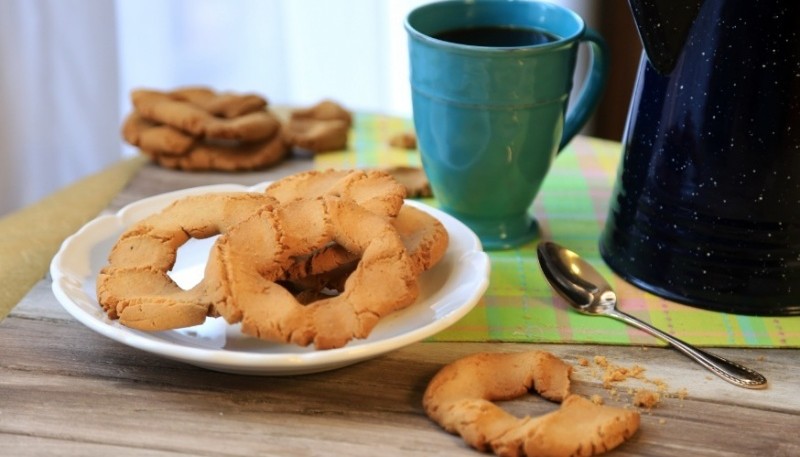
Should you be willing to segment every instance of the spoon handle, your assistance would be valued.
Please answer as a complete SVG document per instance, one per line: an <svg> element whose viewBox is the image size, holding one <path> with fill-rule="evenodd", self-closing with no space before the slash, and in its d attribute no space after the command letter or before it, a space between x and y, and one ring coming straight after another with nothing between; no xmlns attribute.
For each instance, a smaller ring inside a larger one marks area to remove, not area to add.
<svg viewBox="0 0 800 457"><path fill-rule="evenodd" d="M616 309L611 309L605 315L619 319L668 342L674 347L723 379L737 386L753 389L765 388L767 384L766 378L758 372L726 359L706 352L666 333L634 317Z"/></svg>

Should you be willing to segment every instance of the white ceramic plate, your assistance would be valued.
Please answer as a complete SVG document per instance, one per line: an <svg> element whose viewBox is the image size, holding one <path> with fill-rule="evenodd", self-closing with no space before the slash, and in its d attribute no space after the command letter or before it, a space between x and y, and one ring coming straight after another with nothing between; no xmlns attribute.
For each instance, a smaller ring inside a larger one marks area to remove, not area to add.
<svg viewBox="0 0 800 457"><path fill-rule="evenodd" d="M122 231L145 216L159 211L173 201L184 196L221 191L261 191L268 183L255 186L219 185L192 188L151 197L130 204L115 214L99 216L64 241L59 251L51 262L52 288L57 299L72 316L91 329L123 344L175 360L214 370L233 373L261 375L293 375L330 370L375 357L426 338L453 324L475 306L487 288L490 263L475 234L458 220L435 208L413 201L407 203L431 214L440 220L449 232L450 244L442 261L420 277L421 295L414 304L381 320L367 339L353 341L341 348L323 351L286 344L276 344L243 335L237 325L230 325L220 318L209 318L202 325L176 330L149 333L128 328L108 318L96 300L95 283L98 272L106 263L108 253ZM191 240L179 250L177 262L170 274L182 287L189 287L201 280L206 259L214 238L203 240Z"/></svg>

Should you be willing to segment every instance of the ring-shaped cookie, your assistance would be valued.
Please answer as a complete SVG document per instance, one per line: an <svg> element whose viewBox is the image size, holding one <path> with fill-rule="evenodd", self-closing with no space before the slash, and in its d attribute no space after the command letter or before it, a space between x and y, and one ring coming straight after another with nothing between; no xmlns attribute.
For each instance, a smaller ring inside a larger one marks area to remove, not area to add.
<svg viewBox="0 0 800 457"><path fill-rule="evenodd" d="M332 195L354 200L361 206L378 215L387 218L395 218L404 207L405 188L388 174L382 171L372 170L340 170L331 169L323 171L314 170L295 174L275 182L268 186L265 193L283 204L299 199L317 198L326 195ZM350 263L354 269L358 256L337 245L333 244L324 247L306 258L298 258L282 279L292 281L327 273Z"/></svg>
<svg viewBox="0 0 800 457"><path fill-rule="evenodd" d="M350 199L328 194L311 200L299 200L279 207L277 216L268 223L261 219L271 213L263 211L242 222L218 239L211 251L205 277L221 288L213 294L216 310L230 323L241 322L242 332L265 340L294 343L303 346L313 343L317 349L339 348L354 338L366 338L381 317L412 304L418 295L418 285L412 262L396 230L386 218L377 215ZM318 249L330 243L337 243L360 257L359 264L347 280L341 294L306 305L301 304L291 293L276 282L284 272L272 259L284 257L281 240L295 232L286 222L305 228L300 233L313 233L312 237L303 241L304 245Z"/></svg>
<svg viewBox="0 0 800 457"><path fill-rule="evenodd" d="M275 206L275 200L262 193L231 192L190 196L177 200L161 211L144 219L123 232L109 254L108 263L99 273L96 286L98 301L111 319L119 319L122 324L132 328L150 331L164 330L201 324L209 314L215 314L210 302L205 296L205 280L189 290L182 289L168 274L175 264L178 249L191 238L201 239L223 233L264 206Z"/></svg>
<svg viewBox="0 0 800 457"><path fill-rule="evenodd" d="M207 87L201 86L184 86L168 92L168 95L175 99L187 101L218 117L233 118L252 112L260 111L265 109L268 103L266 99L260 95L249 93L217 92Z"/></svg>
<svg viewBox="0 0 800 457"><path fill-rule="evenodd" d="M322 297L311 293L325 289L342 290L344 282L356 267L358 260L358 256L337 243L315 252L311 257L297 261L287 270L283 280L298 291L304 291L309 299ZM427 213L410 205L404 205L391 223L398 233L412 261L415 273L418 275L436 265L445 254L449 241L449 235L440 221Z"/></svg>
<svg viewBox="0 0 800 457"><path fill-rule="evenodd" d="M345 170L329 169L322 171L314 170L298 173L274 182L265 189L265 193L283 204L296 200L314 198L326 195L335 195L354 200L369 211L384 217L395 217L403 206L406 189L386 172L375 170Z"/></svg>
<svg viewBox="0 0 800 457"><path fill-rule="evenodd" d="M121 130L122 135L127 143L154 154L179 155L184 154L192 148L196 141L192 136L172 127L153 123L141 117L137 112L133 111L126 117Z"/></svg>
<svg viewBox="0 0 800 457"><path fill-rule="evenodd" d="M286 219L295 223L289 233L284 233L283 256L279 258L274 247L260 255L274 254L270 260L278 262L285 271L298 258L309 258L314 250L324 246L324 242L316 241L321 235L309 230L319 223L319 218L306 218L303 213L304 201L327 194L344 195L382 214L397 212L402 204L403 188L381 174L345 171L340 172L304 173L285 178L287 186L280 185L277 195L285 201L280 202L267 193L215 193L185 197L174 202L159 213L149 216L125 231L114 246L108 258L108 265L101 270L96 285L98 300L110 318L119 320L123 325L141 330L154 331L185 327L202 323L207 315L214 315L218 312L207 295L208 280L204 280L190 290L182 290L168 274L176 261L178 249L191 238L204 238L225 233L238 223L250 217L266 205L269 210L262 211L261 222L277 225L277 206ZM300 242L295 242L299 236L291 234L306 234Z"/></svg>
<svg viewBox="0 0 800 457"><path fill-rule="evenodd" d="M271 118L271 124L263 126L263 138L253 142L229 141L209 141L195 137L174 127L149 121L141 116L137 111L133 111L126 117L121 130L122 135L126 142L141 149L146 154L152 157L194 155L194 159L187 160L183 162L191 166L191 162L203 162L195 156L214 156L227 155L227 161L246 161L253 162L255 158L265 155L264 150L268 147L275 148L280 147L283 152L268 154L269 158L277 155L277 159L281 159L289 148L282 135L280 122L272 113L265 111L266 115ZM240 168L254 168L251 164ZM180 168L194 169L190 166L184 166ZM265 160L261 159L261 163L269 164ZM208 162L214 160L204 160Z"/></svg>
<svg viewBox="0 0 800 457"><path fill-rule="evenodd" d="M430 382L423 397L423 405L428 416L449 432L458 434L471 446L482 451L492 450L498 456L534 456L555 457L596 455L616 447L635 433L639 425L639 414L635 411L596 404L583 397L570 393L569 386L570 366L551 354L543 351L531 351L520 353L480 353L462 358L441 369ZM562 403L559 409L543 416L518 418L506 412L491 401L509 400L523 395L532 389L546 399Z"/></svg>
<svg viewBox="0 0 800 457"><path fill-rule="evenodd" d="M168 93L142 89L132 91L131 96L132 103L139 115L151 122L171 126L198 138L236 140L247 142L260 140L268 137L274 129L275 118L265 110L259 110L245 113L233 118L219 117L190 102L173 97Z"/></svg>

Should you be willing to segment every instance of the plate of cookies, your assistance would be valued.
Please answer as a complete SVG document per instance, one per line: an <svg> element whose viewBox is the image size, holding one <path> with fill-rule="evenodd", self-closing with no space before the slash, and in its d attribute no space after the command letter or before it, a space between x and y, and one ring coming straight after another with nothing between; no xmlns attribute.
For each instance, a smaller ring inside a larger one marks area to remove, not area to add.
<svg viewBox="0 0 800 457"><path fill-rule="evenodd" d="M250 187L232 184L197 187L154 196L130 204L113 214L100 215L65 240L51 263L52 289L59 302L74 318L96 332L125 345L163 357L216 371L256 375L294 375L331 370L366 360L423 340L446 328L468 313L479 301L488 286L490 263L476 235L456 218L421 202L405 199L405 188L382 170L329 170L305 172Z"/></svg>

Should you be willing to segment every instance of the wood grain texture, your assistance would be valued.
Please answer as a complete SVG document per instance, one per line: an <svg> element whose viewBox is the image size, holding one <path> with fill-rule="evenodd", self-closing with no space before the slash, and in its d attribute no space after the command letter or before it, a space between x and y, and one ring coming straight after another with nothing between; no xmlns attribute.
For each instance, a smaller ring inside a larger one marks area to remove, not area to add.
<svg viewBox="0 0 800 457"><path fill-rule="evenodd" d="M441 366L468 354L481 351L547 350L575 365L572 391L584 395L600 395L609 405L631 405L631 396L626 389L640 386L628 381L616 387L617 395L604 388L596 366L580 367L578 360L604 354L612 364L645 366L647 377L663 379L672 391L687 389L687 398L666 398L652 411L642 411L642 427L632 440L610 454L623 456L726 455L792 456L800 453L800 401L797 396L800 379L800 350L718 349L714 351L763 372L772 382L766 391L746 391L721 381L675 351L661 348L493 343L419 343L366 362L326 373L286 377L241 376L214 372L171 361L121 345L92 332L67 315L54 300L45 279L34 288L0 326L0 455L205 455L212 456L293 455L478 455L458 438L444 432L424 415L420 399L428 381ZM502 404L516 415L540 415L558 406L532 395Z"/></svg>

